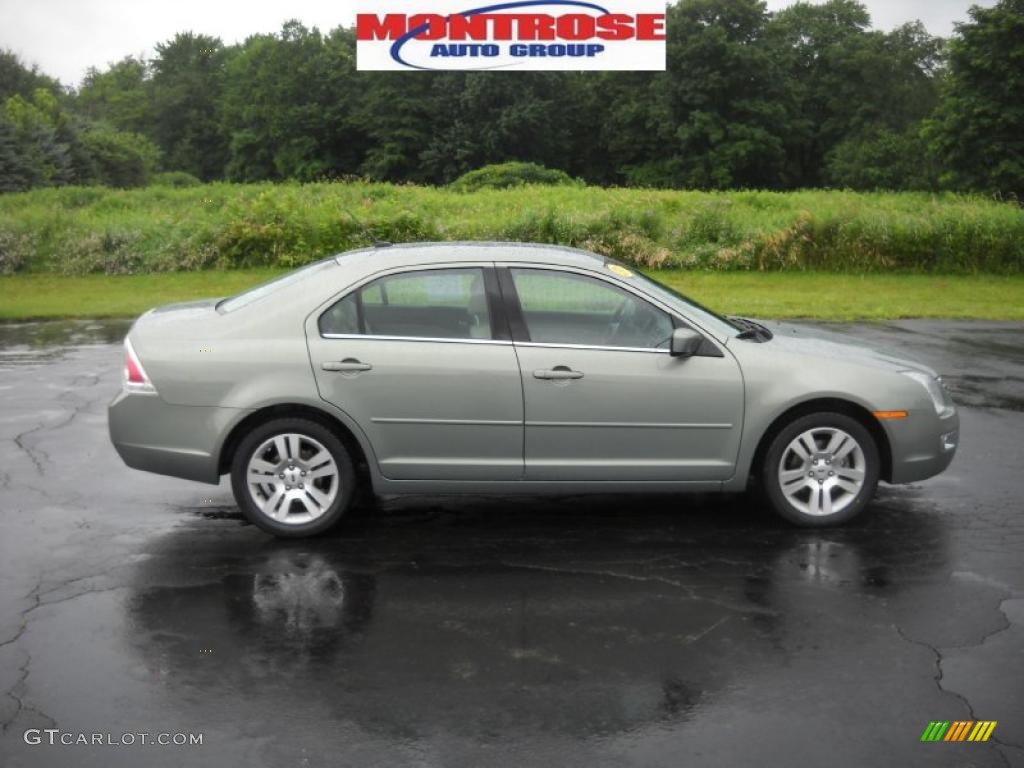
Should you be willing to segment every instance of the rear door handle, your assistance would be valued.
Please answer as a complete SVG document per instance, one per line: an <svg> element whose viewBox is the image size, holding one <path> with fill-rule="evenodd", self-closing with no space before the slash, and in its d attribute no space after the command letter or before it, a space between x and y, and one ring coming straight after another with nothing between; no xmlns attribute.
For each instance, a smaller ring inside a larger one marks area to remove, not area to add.
<svg viewBox="0 0 1024 768"><path fill-rule="evenodd" d="M538 379L549 380L565 380L580 379L584 377L584 373L573 370L566 366L557 366L552 369L542 369L533 371L533 376Z"/></svg>
<svg viewBox="0 0 1024 768"><path fill-rule="evenodd" d="M364 363L354 358L346 358L345 360L339 361L335 361L323 362L321 368L326 371L339 372L354 372L367 371L372 369L372 365L368 363Z"/></svg>

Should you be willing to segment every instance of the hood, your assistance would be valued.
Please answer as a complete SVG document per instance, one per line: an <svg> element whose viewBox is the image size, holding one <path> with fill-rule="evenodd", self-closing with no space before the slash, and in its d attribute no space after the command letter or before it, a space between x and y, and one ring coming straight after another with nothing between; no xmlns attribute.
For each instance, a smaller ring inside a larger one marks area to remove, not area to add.
<svg viewBox="0 0 1024 768"><path fill-rule="evenodd" d="M857 338L840 333L807 326L799 326L773 321L757 320L774 334L774 338L765 344L774 345L786 352L822 358L833 358L894 371L913 370L937 376L936 371L919 361L900 355L891 354L890 350L876 347Z"/></svg>

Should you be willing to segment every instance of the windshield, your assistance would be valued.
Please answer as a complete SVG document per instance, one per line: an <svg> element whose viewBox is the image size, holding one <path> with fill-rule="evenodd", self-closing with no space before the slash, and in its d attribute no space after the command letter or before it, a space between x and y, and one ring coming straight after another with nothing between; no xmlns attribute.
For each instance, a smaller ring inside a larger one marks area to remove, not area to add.
<svg viewBox="0 0 1024 768"><path fill-rule="evenodd" d="M718 332L730 336L743 329L731 321L680 292L664 284L658 282L644 275L637 273L636 276L648 291L663 300L667 300L671 303L683 302L694 311L695 319Z"/></svg>
<svg viewBox="0 0 1024 768"><path fill-rule="evenodd" d="M217 304L217 309L224 312L230 312L249 304L308 277L336 263L333 257L321 261L315 262L279 277L272 279L233 297L222 301Z"/></svg>

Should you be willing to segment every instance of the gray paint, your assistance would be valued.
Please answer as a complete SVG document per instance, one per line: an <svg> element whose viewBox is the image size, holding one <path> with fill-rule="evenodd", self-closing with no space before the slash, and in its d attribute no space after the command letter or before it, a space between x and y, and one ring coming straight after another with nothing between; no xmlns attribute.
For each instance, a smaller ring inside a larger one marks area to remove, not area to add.
<svg viewBox="0 0 1024 768"><path fill-rule="evenodd" d="M738 339L694 306L649 294L643 286L609 272L600 257L565 247L501 243L441 243L366 249L338 256L333 266L228 313L211 301L174 305L146 313L134 325L128 336L160 395L120 394L109 407L111 439L126 462L135 468L217 483L221 449L230 430L255 409L291 403L318 408L342 422L362 446L376 492L572 492L597 486L610 490L740 490L746 486L757 445L768 428L790 408L820 398L838 398L868 410L908 410L908 419L881 422L893 454L892 481L909 483L944 470L954 453L941 451L939 435L958 429L957 414L940 420L924 388L898 371L932 371L918 363L891 356L844 338L776 324L774 340L761 344ZM639 295L699 331L723 352L723 357L674 358L663 352L548 344L357 337L321 337L316 323L321 312L354 288L387 273L412 269L494 264L545 266L595 276ZM537 379L532 372L565 365L585 375L573 380ZM346 359L372 364L370 371L323 370Z"/></svg>

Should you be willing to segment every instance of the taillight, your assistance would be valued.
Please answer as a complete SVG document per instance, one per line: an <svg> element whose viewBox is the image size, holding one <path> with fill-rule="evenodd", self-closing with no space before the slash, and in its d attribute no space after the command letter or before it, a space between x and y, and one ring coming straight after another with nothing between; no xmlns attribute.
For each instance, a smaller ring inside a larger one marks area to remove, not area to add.
<svg viewBox="0 0 1024 768"><path fill-rule="evenodd" d="M149 379L127 336L124 343L125 353L123 386L125 390L137 393L156 394L156 390Z"/></svg>

